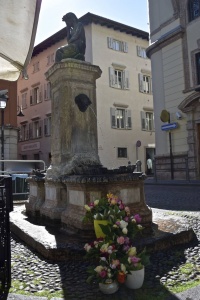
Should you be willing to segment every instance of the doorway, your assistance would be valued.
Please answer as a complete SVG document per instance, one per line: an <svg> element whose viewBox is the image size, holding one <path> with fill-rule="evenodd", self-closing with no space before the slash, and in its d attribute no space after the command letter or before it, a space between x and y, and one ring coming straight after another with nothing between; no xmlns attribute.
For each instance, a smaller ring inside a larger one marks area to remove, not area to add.
<svg viewBox="0 0 200 300"><path fill-rule="evenodd" d="M152 176L154 173L154 165L153 167L155 152L155 148L148 148L147 146L146 151L146 156L145 160L146 164L145 169L146 173L148 176Z"/></svg>

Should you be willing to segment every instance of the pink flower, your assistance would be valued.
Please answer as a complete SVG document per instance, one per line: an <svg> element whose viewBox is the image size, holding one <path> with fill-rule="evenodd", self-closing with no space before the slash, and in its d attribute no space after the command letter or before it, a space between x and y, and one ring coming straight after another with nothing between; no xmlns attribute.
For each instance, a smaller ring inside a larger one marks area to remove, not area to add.
<svg viewBox="0 0 200 300"><path fill-rule="evenodd" d="M107 271L106 270L102 270L99 274L101 278L105 278L107 275Z"/></svg>
<svg viewBox="0 0 200 300"><path fill-rule="evenodd" d="M124 216L124 221L129 222L129 217L127 215L125 218Z"/></svg>
<svg viewBox="0 0 200 300"><path fill-rule="evenodd" d="M135 265L136 264L140 261L140 258L133 256L131 257L130 258L131 262Z"/></svg>
<svg viewBox="0 0 200 300"><path fill-rule="evenodd" d="M141 218L139 214L135 214L137 215L134 215L134 219L135 219L137 223L141 223L142 218Z"/></svg>
<svg viewBox="0 0 200 300"><path fill-rule="evenodd" d="M125 238L122 236L117 238L117 243L122 245L123 243L124 245Z"/></svg>
<svg viewBox="0 0 200 300"><path fill-rule="evenodd" d="M124 244L129 244L130 240L129 241L129 237L125 237L124 240Z"/></svg>
<svg viewBox="0 0 200 300"><path fill-rule="evenodd" d="M122 210L124 209L124 204L122 202L119 206L119 209Z"/></svg>
<svg viewBox="0 0 200 300"><path fill-rule="evenodd" d="M116 221L116 223L114 223L118 226L120 226L120 221Z"/></svg>

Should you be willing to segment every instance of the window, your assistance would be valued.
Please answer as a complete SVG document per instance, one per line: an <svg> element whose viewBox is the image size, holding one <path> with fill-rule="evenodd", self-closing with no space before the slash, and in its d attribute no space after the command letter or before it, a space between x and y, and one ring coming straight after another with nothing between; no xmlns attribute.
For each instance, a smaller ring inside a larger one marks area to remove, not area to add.
<svg viewBox="0 0 200 300"><path fill-rule="evenodd" d="M44 100L48 100L51 99L51 86L50 82L48 82L44 84Z"/></svg>
<svg viewBox="0 0 200 300"><path fill-rule="evenodd" d="M195 19L200 16L200 0L189 0L188 3L188 10L189 22L194 20Z"/></svg>
<svg viewBox="0 0 200 300"><path fill-rule="evenodd" d="M53 53L47 56L47 65L52 65L54 62L54 53Z"/></svg>
<svg viewBox="0 0 200 300"><path fill-rule="evenodd" d="M127 70L118 69L113 67L110 67L109 70L109 76L110 86L115 88L122 89L129 89L129 74Z"/></svg>
<svg viewBox="0 0 200 300"><path fill-rule="evenodd" d="M39 62L35 62L33 65L33 73L37 72L38 70L39 72Z"/></svg>
<svg viewBox="0 0 200 300"><path fill-rule="evenodd" d="M154 113L152 112L146 112L142 111L141 114L141 118L142 130L149 131L155 131L154 122Z"/></svg>
<svg viewBox="0 0 200 300"><path fill-rule="evenodd" d="M27 155L23 155L21 156L22 160L27 160Z"/></svg>
<svg viewBox="0 0 200 300"><path fill-rule="evenodd" d="M50 136L51 134L51 116L50 116L44 119L44 136Z"/></svg>
<svg viewBox="0 0 200 300"><path fill-rule="evenodd" d="M197 79L197 84L200 84L200 52L196 54L195 57L196 61L196 65Z"/></svg>
<svg viewBox="0 0 200 300"><path fill-rule="evenodd" d="M32 90L31 88L30 95L30 105L34 105L39 103L42 102L42 90L41 86L39 87L38 85L36 88L35 86Z"/></svg>
<svg viewBox="0 0 200 300"><path fill-rule="evenodd" d="M132 128L131 115L131 110L129 110L121 108L111 108L111 126L112 128L121 129L130 129Z"/></svg>
<svg viewBox="0 0 200 300"><path fill-rule="evenodd" d="M108 48L112 49L116 51L125 52L127 53L128 51L128 46L127 42L120 41L112 38L110 37L108 37L107 40L108 44Z"/></svg>
<svg viewBox="0 0 200 300"><path fill-rule="evenodd" d="M151 78L149 75L139 74L139 90L140 92L149 94L152 93L152 89Z"/></svg>
<svg viewBox="0 0 200 300"><path fill-rule="evenodd" d="M34 139L42 137L42 124L43 126L42 122L43 124L42 120L36 120L38 121L34 121L29 124L29 137L30 139Z"/></svg>
<svg viewBox="0 0 200 300"><path fill-rule="evenodd" d="M19 136L19 141L25 141L29 139L29 130L27 122L26 124L22 124L20 127Z"/></svg>
<svg viewBox="0 0 200 300"><path fill-rule="evenodd" d="M138 46L137 47L137 54L138 56L143 58L147 58L146 53L146 48L145 48Z"/></svg>
<svg viewBox="0 0 200 300"><path fill-rule="evenodd" d="M27 92L23 93L22 94L22 103L21 101L22 105L22 109L26 108L27 106Z"/></svg>
<svg viewBox="0 0 200 300"><path fill-rule="evenodd" d="M117 148L117 154L118 158L127 158L127 148Z"/></svg>

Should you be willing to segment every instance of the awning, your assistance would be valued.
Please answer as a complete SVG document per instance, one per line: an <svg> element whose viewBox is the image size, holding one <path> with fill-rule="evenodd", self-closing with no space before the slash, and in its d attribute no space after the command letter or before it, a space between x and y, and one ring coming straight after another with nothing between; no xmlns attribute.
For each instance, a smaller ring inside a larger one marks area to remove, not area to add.
<svg viewBox="0 0 200 300"><path fill-rule="evenodd" d="M39 15L42 0L0 0L0 79L8 80L13 81L17 80L19 76L21 71L26 68L31 58L32 53L34 45L35 38Z"/></svg>

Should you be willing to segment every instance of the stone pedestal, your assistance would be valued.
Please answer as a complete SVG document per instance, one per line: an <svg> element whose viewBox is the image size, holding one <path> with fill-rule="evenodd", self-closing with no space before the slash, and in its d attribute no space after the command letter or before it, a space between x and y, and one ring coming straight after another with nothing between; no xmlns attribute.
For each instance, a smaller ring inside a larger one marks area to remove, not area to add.
<svg viewBox="0 0 200 300"><path fill-rule="evenodd" d="M26 206L26 211L29 216L39 216L40 214L40 209L43 204L45 200L45 193L44 182L45 182L44 178L38 178L34 176L27 178L29 185L30 194L29 192L29 202L25 204Z"/></svg>
<svg viewBox="0 0 200 300"><path fill-rule="evenodd" d="M45 201L40 209L40 213L42 217L45 217L54 221L55 222L60 222L61 216L62 211L67 208L67 199L66 186L60 182L46 179L45 184Z"/></svg>
<svg viewBox="0 0 200 300"><path fill-rule="evenodd" d="M96 108L96 79L101 76L101 71L99 67L83 61L67 59L55 64L45 73L47 80L51 82L52 100L52 121L51 134L52 142L51 146L52 164L47 171L47 178L56 178L63 175L70 174L81 174L89 165L100 165L98 154L97 129Z"/></svg>
<svg viewBox="0 0 200 300"><path fill-rule="evenodd" d="M83 218L85 214L84 205L95 200L106 196L110 192L120 197L127 206L131 209L131 213L134 214L139 213L142 218L142 225L145 227L151 227L152 223L152 210L145 204L144 189L144 179L141 173L132 173L128 174L113 174L86 176L69 176L62 180L66 184L67 190L68 206L61 216L61 221L64 228L72 230L76 232L81 232L82 235L88 236L90 231L93 232L93 226L83 223Z"/></svg>

